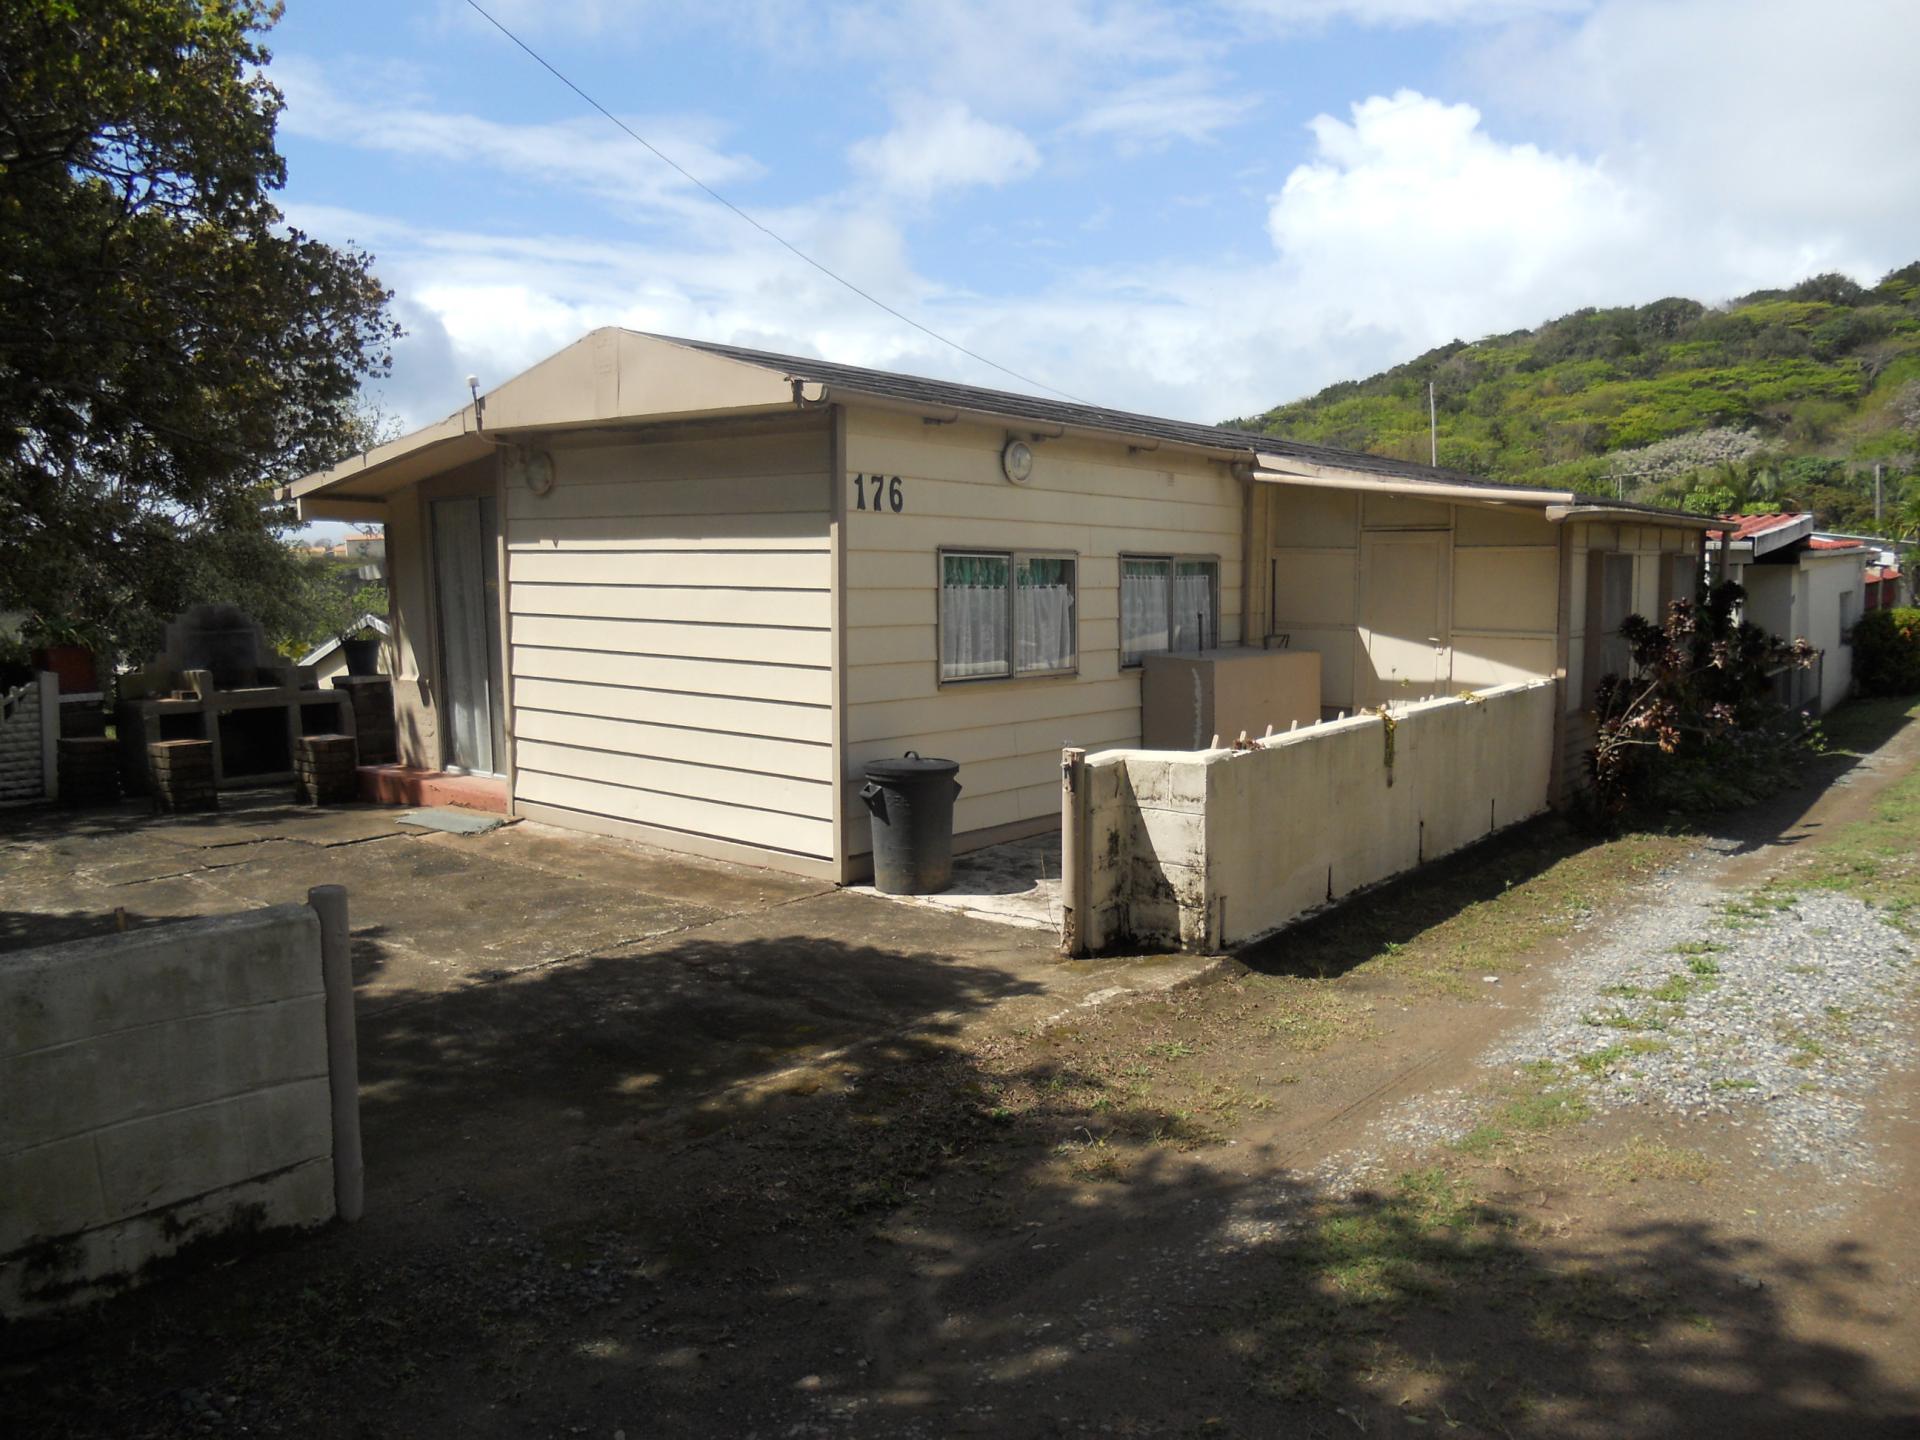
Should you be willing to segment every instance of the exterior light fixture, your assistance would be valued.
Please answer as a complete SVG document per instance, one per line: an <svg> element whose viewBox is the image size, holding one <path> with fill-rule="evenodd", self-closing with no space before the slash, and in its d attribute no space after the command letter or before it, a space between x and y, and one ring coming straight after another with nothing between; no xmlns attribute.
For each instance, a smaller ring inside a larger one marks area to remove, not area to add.
<svg viewBox="0 0 1920 1440"><path fill-rule="evenodd" d="M1027 443L1016 439L1007 442L1002 451L1001 460L1003 472L1008 480L1015 485L1026 485L1030 479L1033 469L1033 451Z"/></svg>
<svg viewBox="0 0 1920 1440"><path fill-rule="evenodd" d="M511 463L513 475L535 496L545 496L554 486L555 472L552 455L548 451L537 449L519 449L514 454Z"/></svg>

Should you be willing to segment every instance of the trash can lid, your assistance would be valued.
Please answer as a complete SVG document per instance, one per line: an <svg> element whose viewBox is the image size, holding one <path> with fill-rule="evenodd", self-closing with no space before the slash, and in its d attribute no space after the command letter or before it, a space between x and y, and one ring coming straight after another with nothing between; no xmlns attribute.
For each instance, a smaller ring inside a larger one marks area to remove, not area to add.
<svg viewBox="0 0 1920 1440"><path fill-rule="evenodd" d="M907 751L904 757L897 759L881 759L868 762L865 768L866 778L879 784L909 782L956 774L959 768L959 762L940 758L923 758L915 751Z"/></svg>

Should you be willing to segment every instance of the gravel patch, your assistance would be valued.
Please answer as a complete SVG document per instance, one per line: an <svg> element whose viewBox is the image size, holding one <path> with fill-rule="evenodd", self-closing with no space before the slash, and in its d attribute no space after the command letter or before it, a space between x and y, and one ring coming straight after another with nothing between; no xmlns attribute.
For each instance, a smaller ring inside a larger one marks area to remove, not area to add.
<svg viewBox="0 0 1920 1440"><path fill-rule="evenodd" d="M1661 1111L1742 1130L1763 1173L1816 1165L1824 1176L1871 1184L1881 1178L1881 1162L1865 1133L1866 1097L1885 1071L1913 1063L1917 1050L1905 1012L1916 991L1913 951L1908 940L1867 905L1843 894L1764 889L1737 895L1683 874L1659 881L1659 898L1613 920L1561 966L1530 1018L1481 1055L1489 1076L1536 1080L1575 1092L1596 1111ZM1334 1194L1376 1181L1408 1154L1455 1143L1492 1118L1502 1101L1496 1094L1450 1090L1416 1096L1379 1116L1357 1148L1327 1160L1311 1178Z"/></svg>

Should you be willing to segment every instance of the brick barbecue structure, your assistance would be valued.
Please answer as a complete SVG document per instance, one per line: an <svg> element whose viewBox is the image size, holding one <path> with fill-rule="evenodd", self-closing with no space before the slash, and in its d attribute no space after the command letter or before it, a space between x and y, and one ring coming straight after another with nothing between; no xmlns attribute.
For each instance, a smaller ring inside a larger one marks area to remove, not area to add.
<svg viewBox="0 0 1920 1440"><path fill-rule="evenodd" d="M151 764L157 743L178 740L204 741L209 747L212 782L216 788L294 781L296 744L304 734L354 736L355 708L347 693L314 687L310 673L288 664L268 646L258 624L239 609L224 605L201 605L190 608L167 626L164 652L143 669L122 678L116 715L123 783L131 793L147 792L157 783Z"/></svg>
<svg viewBox="0 0 1920 1440"><path fill-rule="evenodd" d="M355 736L346 734L303 735L296 743L295 764L296 799L301 803L315 806L351 802L357 798L358 783Z"/></svg>
<svg viewBox="0 0 1920 1440"><path fill-rule="evenodd" d="M398 760L397 737L392 682L390 676L337 676L333 681L334 688L348 697L352 707L359 764L368 766L392 764Z"/></svg>
<svg viewBox="0 0 1920 1440"><path fill-rule="evenodd" d="M148 747L148 762L154 810L164 813L218 810L213 744L205 740L178 739L155 742Z"/></svg>

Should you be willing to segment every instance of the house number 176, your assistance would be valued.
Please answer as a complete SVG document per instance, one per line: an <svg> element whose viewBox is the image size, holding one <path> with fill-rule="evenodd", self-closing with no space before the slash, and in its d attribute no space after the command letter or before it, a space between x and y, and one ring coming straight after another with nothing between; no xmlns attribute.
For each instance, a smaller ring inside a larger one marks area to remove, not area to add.
<svg viewBox="0 0 1920 1440"><path fill-rule="evenodd" d="M904 497L901 476L890 476L855 474L853 484L857 509L879 512L885 509L897 514L904 510Z"/></svg>

